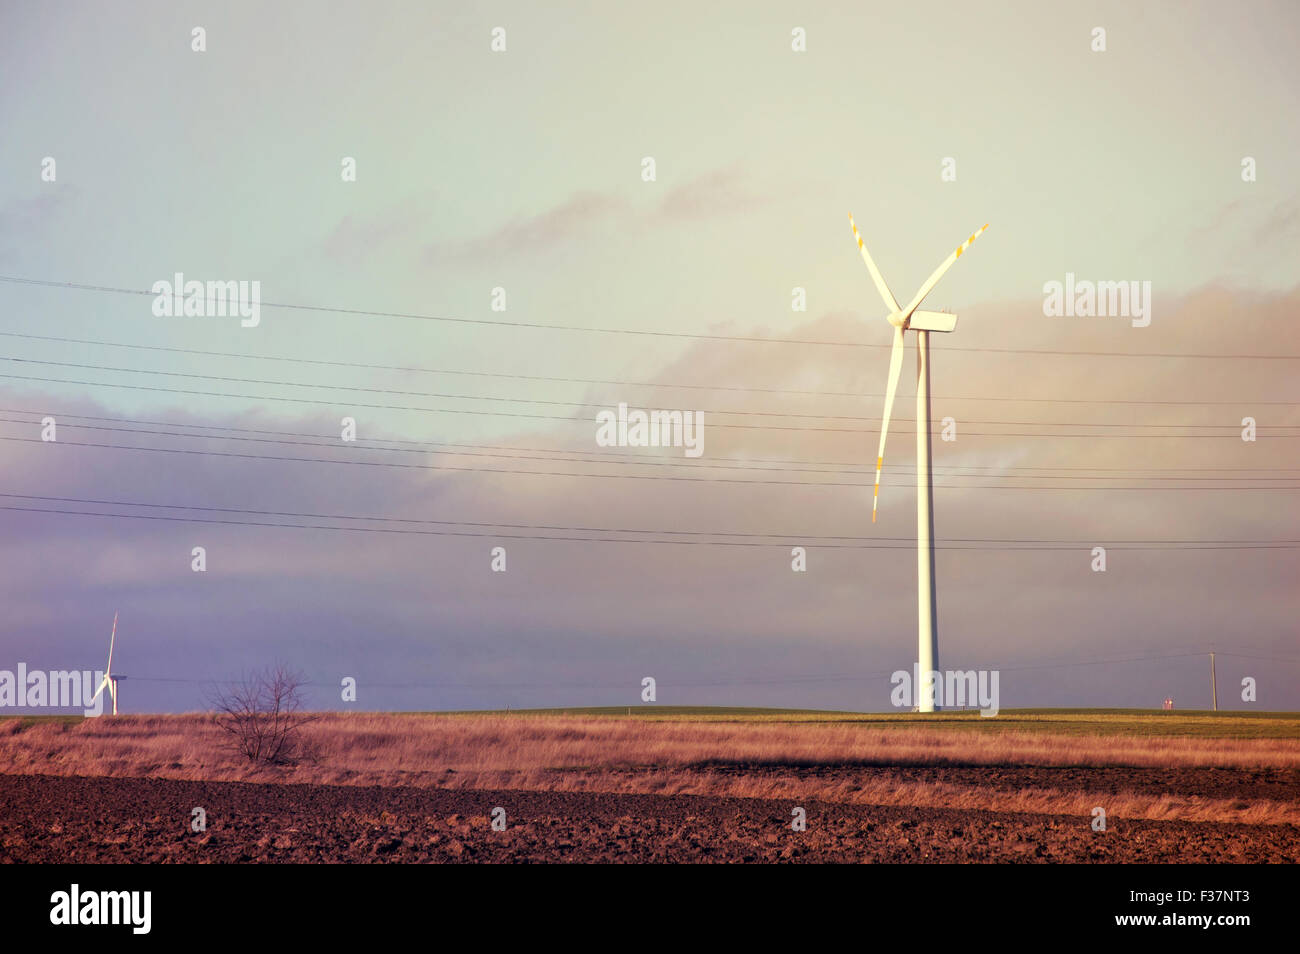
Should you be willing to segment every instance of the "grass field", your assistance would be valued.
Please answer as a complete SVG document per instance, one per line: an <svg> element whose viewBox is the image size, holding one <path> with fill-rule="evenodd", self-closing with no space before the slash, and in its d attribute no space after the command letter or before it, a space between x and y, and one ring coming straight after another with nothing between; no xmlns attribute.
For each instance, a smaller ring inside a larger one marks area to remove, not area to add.
<svg viewBox="0 0 1300 954"><path fill-rule="evenodd" d="M20 716L0 719L0 861L192 862L357 861L638 861L1281 862L1300 862L1300 714L1126 710L1008 710L988 719L973 711L920 715L793 710L643 706L619 708L441 713L322 713L302 729L305 756L292 765L254 767L237 754L210 715L133 715L93 719ZM208 811L212 828L196 835L188 826L194 805ZM497 805L510 814L509 830L493 831L488 818ZM807 811L807 831L791 831L791 807ZM1104 832L1092 827L1099 807L1108 817Z"/></svg>
<svg viewBox="0 0 1300 954"><path fill-rule="evenodd" d="M996 718L983 717L975 710L922 715L913 713L859 713L819 710L757 708L642 706L556 709L465 711L445 715L562 715L645 719L663 721L770 723L804 723L939 727L1001 734L1012 727L1018 731L1039 731L1066 734L1189 736L1212 738L1251 738L1300 739L1300 713L1196 710L1171 711L1138 709L1003 709ZM440 713L412 713L419 715L435 715Z"/></svg>
<svg viewBox="0 0 1300 954"><path fill-rule="evenodd" d="M453 788L809 799L841 803L1083 815L1100 802L1128 818L1300 825L1300 715L1292 713L1225 713L1128 710L1010 710L990 719L973 712L886 715L771 709L646 708L434 713L326 713L305 727L303 737L312 756L291 766L254 768L231 751L210 717L203 715L128 716L94 719L16 717L0 722L0 772L76 776Z"/></svg>

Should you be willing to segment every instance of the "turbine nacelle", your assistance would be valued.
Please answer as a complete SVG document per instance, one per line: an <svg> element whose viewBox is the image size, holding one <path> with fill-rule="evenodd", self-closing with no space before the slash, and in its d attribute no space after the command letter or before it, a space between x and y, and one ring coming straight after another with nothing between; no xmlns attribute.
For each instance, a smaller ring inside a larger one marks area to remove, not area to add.
<svg viewBox="0 0 1300 954"><path fill-rule="evenodd" d="M919 310L912 313L910 317L905 318L901 312L893 312L886 317L889 323L904 330L910 329L943 332L951 332L955 330L957 319L956 314L940 311L923 311Z"/></svg>
<svg viewBox="0 0 1300 954"><path fill-rule="evenodd" d="M941 311L915 311L912 316L910 322L910 327L917 330L933 331L946 333L954 331L957 323L957 314Z"/></svg>

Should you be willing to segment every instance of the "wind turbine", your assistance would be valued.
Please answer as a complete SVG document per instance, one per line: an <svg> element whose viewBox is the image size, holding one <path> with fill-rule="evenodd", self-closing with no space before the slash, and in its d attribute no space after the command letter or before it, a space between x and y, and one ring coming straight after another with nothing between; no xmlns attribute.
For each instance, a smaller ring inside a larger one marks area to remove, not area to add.
<svg viewBox="0 0 1300 954"><path fill-rule="evenodd" d="M109 690L112 701L112 715L117 716L117 680L111 676L111 664L115 638L115 633L118 613L115 613L110 640L110 650L105 674L103 679L91 700L92 704L106 686Z"/></svg>
<svg viewBox="0 0 1300 954"><path fill-rule="evenodd" d="M918 311L919 306L952 265L987 228L987 223L952 252L934 271L905 308L900 308L872 259L850 213L849 219L857 244L875 285L888 311L887 319L895 328L881 425L873 499L872 521L876 522L880 481L888 426L900 374L904 347L904 332L910 328L917 332L917 454L918 662L917 683L914 688L920 713L934 712L934 692L922 693L921 684L929 672L938 672L937 613L933 525L932 475L930 453L930 429L931 425L929 335L931 331L947 333L955 330L957 316L946 312Z"/></svg>

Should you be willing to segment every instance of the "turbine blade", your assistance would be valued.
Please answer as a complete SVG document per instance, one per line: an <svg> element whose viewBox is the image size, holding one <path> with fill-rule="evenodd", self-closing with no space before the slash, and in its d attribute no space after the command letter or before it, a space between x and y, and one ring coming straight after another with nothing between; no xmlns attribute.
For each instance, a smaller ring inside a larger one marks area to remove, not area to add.
<svg viewBox="0 0 1300 954"><path fill-rule="evenodd" d="M904 310L902 317L906 321L919 306L924 298L931 292L946 272L972 243L989 227L986 223L981 229L971 234L969 238L944 260L921 287L914 298Z"/></svg>
<svg viewBox="0 0 1300 954"><path fill-rule="evenodd" d="M877 268L866 247L863 239L859 233L854 222L851 212L849 218L856 241L862 256L868 268L879 293L891 314L898 311L898 304Z"/></svg>
<svg viewBox="0 0 1300 954"><path fill-rule="evenodd" d="M895 328L895 335L891 353L888 383L881 423L873 501L872 522L876 522L879 489L888 425L891 414L901 370L904 346L904 329L900 326Z"/></svg>
<svg viewBox="0 0 1300 954"><path fill-rule="evenodd" d="M110 651L108 659L108 664L106 670L106 674L111 672L111 663L115 639L115 633L118 614L115 612L110 641Z"/></svg>
<svg viewBox="0 0 1300 954"><path fill-rule="evenodd" d="M106 686L109 685L109 680L107 674L100 684L98 688L92 697L91 702L93 702L103 691Z"/></svg>

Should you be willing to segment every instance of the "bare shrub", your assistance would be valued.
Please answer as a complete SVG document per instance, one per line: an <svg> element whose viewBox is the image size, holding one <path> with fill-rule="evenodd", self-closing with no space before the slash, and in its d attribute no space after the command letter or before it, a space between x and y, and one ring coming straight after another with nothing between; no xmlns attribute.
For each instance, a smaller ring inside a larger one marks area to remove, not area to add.
<svg viewBox="0 0 1300 954"><path fill-rule="evenodd" d="M303 676L282 664L276 664L263 670L243 675L240 679L213 690L210 703L215 712L214 722L229 735L236 750L251 762L274 765L291 765L303 758L311 758L312 754L304 745L300 728L316 718L303 711Z"/></svg>

